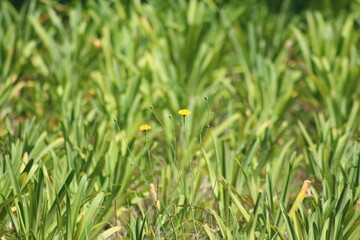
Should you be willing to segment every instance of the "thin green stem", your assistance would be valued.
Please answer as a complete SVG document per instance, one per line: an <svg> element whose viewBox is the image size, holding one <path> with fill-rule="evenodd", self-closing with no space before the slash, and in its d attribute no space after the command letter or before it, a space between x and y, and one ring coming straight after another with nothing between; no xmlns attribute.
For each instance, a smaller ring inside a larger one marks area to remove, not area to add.
<svg viewBox="0 0 360 240"><path fill-rule="evenodd" d="M181 177L181 176L179 168L177 161L176 144L176 137L175 140L175 144L173 144L169 135L166 129L164 124L163 123L157 115L155 111L153 106L151 106L152 111L155 117L161 125L165 132L167 138L172 148L173 153L173 157L174 161L173 162L176 169L179 177L182 190L185 196L186 196L186 194L185 183ZM175 129L175 127L173 127L174 136L176 136Z"/></svg>
<svg viewBox="0 0 360 240"><path fill-rule="evenodd" d="M152 175L152 179L155 184L154 172L152 162L150 151L148 143L147 131L145 131L145 145L147 149L148 159L149 157L150 170Z"/></svg>
<svg viewBox="0 0 360 240"><path fill-rule="evenodd" d="M177 240L177 235L175 229L175 227L170 214L167 209L163 202L152 193L149 182L148 181L140 167L136 162L131 150L123 133L116 119L114 119L114 121L118 129L120 134L126 145L128 151L130 155L132 161L135 166L139 169L140 173L144 180L146 184L149 189L150 194L154 195L153 196L154 202L155 209L157 209L156 206L156 200L158 200L162 206L170 220L172 224L173 232L174 230L175 237ZM166 230L164 229L163 229L164 231Z"/></svg>
<svg viewBox="0 0 360 240"><path fill-rule="evenodd" d="M195 221L195 214L194 203L195 199L194 184L193 173L191 157L190 152L190 148L187 133L186 129L186 125L185 116L183 116L183 125L184 129L185 139L187 145L187 149L189 162L189 168L191 179L191 184L190 188L191 194L191 205L192 219L194 227L194 230L196 234L196 240L198 235L198 234Z"/></svg>

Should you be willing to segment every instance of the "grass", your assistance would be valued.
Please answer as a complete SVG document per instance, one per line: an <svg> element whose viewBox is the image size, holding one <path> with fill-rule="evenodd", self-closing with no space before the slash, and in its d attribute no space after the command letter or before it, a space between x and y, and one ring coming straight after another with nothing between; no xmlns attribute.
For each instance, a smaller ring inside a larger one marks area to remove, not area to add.
<svg viewBox="0 0 360 240"><path fill-rule="evenodd" d="M194 0L158 1L72 1L66 2L29 0L15 6L8 1L0 1L0 235L4 239L247 239L357 239L360 234L360 153L359 149L360 125L360 51L359 47L360 1L319 1L315 3L304 1L200 1ZM180 116L177 112L183 108L191 110L190 116ZM141 124L149 124L152 129L145 131L138 130Z"/></svg>

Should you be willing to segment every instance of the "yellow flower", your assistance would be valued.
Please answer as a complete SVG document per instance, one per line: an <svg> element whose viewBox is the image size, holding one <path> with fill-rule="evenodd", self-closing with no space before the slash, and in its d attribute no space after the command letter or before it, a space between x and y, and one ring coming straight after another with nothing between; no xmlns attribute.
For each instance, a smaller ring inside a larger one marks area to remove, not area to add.
<svg viewBox="0 0 360 240"><path fill-rule="evenodd" d="M179 115L186 116L191 114L191 112L189 110L185 109L180 109L178 112Z"/></svg>
<svg viewBox="0 0 360 240"><path fill-rule="evenodd" d="M139 129L141 131L147 131L151 129L151 126L147 124L144 124L140 126Z"/></svg>

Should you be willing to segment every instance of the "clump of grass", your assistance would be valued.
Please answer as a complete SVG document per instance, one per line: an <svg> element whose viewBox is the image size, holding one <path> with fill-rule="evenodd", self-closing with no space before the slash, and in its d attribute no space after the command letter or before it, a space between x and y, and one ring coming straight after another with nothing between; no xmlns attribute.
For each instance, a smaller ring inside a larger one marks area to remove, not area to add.
<svg viewBox="0 0 360 240"><path fill-rule="evenodd" d="M10 1L0 1L0 238L11 239L354 239L360 235L359 186L360 182L359 137L359 38L356 3L342 4L332 1L304 6L300 12L294 8L302 3L294 0L272 5L264 1L155 1L96 1L61 3L30 0L14 7ZM338 15L332 11L341 7Z"/></svg>

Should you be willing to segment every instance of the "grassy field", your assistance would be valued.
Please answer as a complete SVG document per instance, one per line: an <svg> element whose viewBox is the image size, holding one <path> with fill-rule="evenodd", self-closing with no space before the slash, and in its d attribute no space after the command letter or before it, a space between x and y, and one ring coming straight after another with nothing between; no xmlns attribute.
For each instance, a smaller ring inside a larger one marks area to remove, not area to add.
<svg viewBox="0 0 360 240"><path fill-rule="evenodd" d="M223 0L71 1L30 0L14 4L6 0L0 2L0 238L33 240L124 239L267 239L360 240L360 0L330 0L308 1Z"/></svg>

